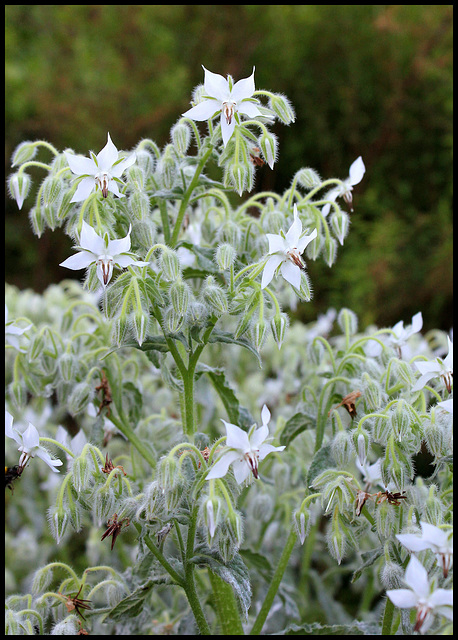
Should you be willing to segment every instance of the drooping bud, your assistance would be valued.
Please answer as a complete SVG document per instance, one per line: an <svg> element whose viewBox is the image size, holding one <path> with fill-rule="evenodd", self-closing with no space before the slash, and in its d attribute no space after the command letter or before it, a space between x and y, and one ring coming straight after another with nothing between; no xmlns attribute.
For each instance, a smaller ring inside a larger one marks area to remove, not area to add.
<svg viewBox="0 0 458 640"><path fill-rule="evenodd" d="M179 277L171 286L169 292L170 298L173 308L177 314L183 316L187 314L192 295L191 287Z"/></svg>
<svg viewBox="0 0 458 640"><path fill-rule="evenodd" d="M12 160L12 167L18 166L33 159L38 151L37 146L34 142L28 141L24 141L18 145L13 153Z"/></svg>
<svg viewBox="0 0 458 640"><path fill-rule="evenodd" d="M335 212L331 217L330 224L331 222L331 227L336 237L339 241L342 246L347 235L349 230L350 220L349 216L345 211L340 210L339 212Z"/></svg>
<svg viewBox="0 0 458 640"><path fill-rule="evenodd" d="M281 94L275 94L270 97L269 104L269 108L276 114L280 121L287 125L292 124L295 120L295 114L294 109L291 104L287 97Z"/></svg>
<svg viewBox="0 0 458 640"><path fill-rule="evenodd" d="M29 175L24 172L19 172L10 176L8 182L9 191L12 198L16 200L19 209L21 209L24 201L28 194L30 189L31 184L31 180Z"/></svg>
<svg viewBox="0 0 458 640"><path fill-rule="evenodd" d="M185 155L190 144L191 140L191 130L187 123L181 120L172 127L171 131L171 135L172 143L180 155Z"/></svg>
<svg viewBox="0 0 458 640"><path fill-rule="evenodd" d="M258 143L260 147L264 157L270 168L273 169L274 164L277 159L278 151L278 143L277 139L275 135L269 132L263 132L259 139Z"/></svg>
<svg viewBox="0 0 458 640"><path fill-rule="evenodd" d="M311 518L310 511L304 507L294 513L293 520L295 528L300 540L302 546L310 530L311 524Z"/></svg>
<svg viewBox="0 0 458 640"><path fill-rule="evenodd" d="M322 181L318 173L314 169L310 168L302 168L295 174L294 178L300 186L308 190L315 189L313 188L319 187Z"/></svg>
<svg viewBox="0 0 458 640"><path fill-rule="evenodd" d="M177 253L173 250L166 247L162 250L161 259L162 274L164 279L167 281L174 282L179 276L181 271L180 266L179 259Z"/></svg>
<svg viewBox="0 0 458 640"><path fill-rule="evenodd" d="M347 308L342 308L337 317L337 321L343 333L347 334L352 335L356 334L358 327L358 319L355 313Z"/></svg>
<svg viewBox="0 0 458 640"><path fill-rule="evenodd" d="M236 252L233 246L229 244L225 243L218 246L215 256L216 261L221 271L225 271L230 269L234 262L236 257Z"/></svg>
<svg viewBox="0 0 458 640"><path fill-rule="evenodd" d="M226 295L219 285L216 284L212 276L208 276L201 293L203 302L217 315L221 315L227 312L228 306Z"/></svg>
<svg viewBox="0 0 458 640"><path fill-rule="evenodd" d="M284 313L278 312L272 319L270 323L272 334L277 345L279 350L280 349L285 337L286 332L288 325L288 317Z"/></svg>

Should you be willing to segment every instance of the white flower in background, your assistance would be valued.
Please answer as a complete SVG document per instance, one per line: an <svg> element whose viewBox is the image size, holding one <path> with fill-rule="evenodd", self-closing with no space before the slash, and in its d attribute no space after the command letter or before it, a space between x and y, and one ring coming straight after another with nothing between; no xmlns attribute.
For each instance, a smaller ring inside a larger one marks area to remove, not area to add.
<svg viewBox="0 0 458 640"><path fill-rule="evenodd" d="M263 115L256 106L256 100L252 98L255 89L254 78L254 68L251 76L232 84L232 78L226 79L222 76L211 72L203 67L205 73L204 86L204 100L184 113L183 116L199 121L207 120L221 112L221 125L223 142L225 147L233 134L239 113L252 118Z"/></svg>
<svg viewBox="0 0 458 640"><path fill-rule="evenodd" d="M438 402L436 406L441 408L444 411L453 415L453 398L450 398L446 400L441 402Z"/></svg>
<svg viewBox="0 0 458 640"><path fill-rule="evenodd" d="M269 242L269 257L265 265L262 277L261 288L263 289L271 282L278 267L280 267L280 272L284 279L297 289L300 290L301 280L301 269L305 269L301 256L307 246L317 235L316 229L309 235L302 235L302 224L298 216L296 203L294 205L294 220L286 235L270 234L266 234Z"/></svg>
<svg viewBox="0 0 458 640"><path fill-rule="evenodd" d="M325 199L335 201L337 197L342 196L347 204L351 206L352 202L352 193L353 187L361 182L365 172L365 166L361 156L360 156L351 165L349 173L349 177L342 181L342 184L332 189L326 194ZM331 205L325 205L326 208L323 208L323 215L327 215Z"/></svg>
<svg viewBox="0 0 458 640"><path fill-rule="evenodd" d="M451 392L451 388L453 375L453 344L447 335L448 346L449 350L447 356L443 359L438 357L429 362L416 361L415 365L420 372L421 376L412 388L412 391L417 391L423 388L430 379L436 377L442 377L449 393Z"/></svg>
<svg viewBox="0 0 458 640"><path fill-rule="evenodd" d="M14 440L19 445L18 449L21 453L19 464L21 468L25 467L29 459L35 457L39 457L50 467L53 472L60 472L54 467L63 465L61 460L52 458L47 450L39 444L39 434L36 428L29 422L28 427L22 434L13 427L13 416L7 411L5 411L5 435Z"/></svg>
<svg viewBox="0 0 458 640"><path fill-rule="evenodd" d="M132 265L143 267L149 264L146 262L138 261L128 254L131 244L130 238L131 226L126 237L121 239L113 240L109 240L107 233L103 238L97 234L93 228L83 220L79 246L74 247L81 250L77 253L70 257L59 265L74 270L84 269L93 263L97 265L97 275L103 287L107 286L111 279L114 266L122 268Z"/></svg>
<svg viewBox="0 0 458 640"><path fill-rule="evenodd" d="M228 449L212 467L206 477L207 480L223 477L228 472L229 466L233 465L234 476L238 484L244 482L251 471L257 480L258 476L258 462L263 460L267 455L275 451L282 451L286 446L276 447L268 443L269 431L268 425L271 415L269 410L265 404L261 412L262 426L256 430L256 424L253 425L248 433L237 426L222 420L226 428L227 435L226 442Z"/></svg>
<svg viewBox="0 0 458 640"><path fill-rule="evenodd" d="M28 325L28 326L22 329L14 325L12 321L8 321L8 309L5 303L5 341L18 350L24 352L24 349L21 350L18 337L24 334L32 325Z"/></svg>
<svg viewBox="0 0 458 640"><path fill-rule="evenodd" d="M406 345L408 339L414 334L419 332L422 328L423 324L422 313L420 311L412 317L412 324L406 327L405 328L402 320L392 327L392 332L387 336L387 340L391 345L395 347L401 352L402 347Z"/></svg>
<svg viewBox="0 0 458 640"><path fill-rule="evenodd" d="M415 607L417 610L416 623L413 631L419 631L422 635L430 628L434 620L434 615L439 614L453 621L453 612L452 608L453 600L453 590L437 589L432 589L429 583L428 576L426 570L415 556L412 556L406 569L404 580L409 589L399 589L387 590L387 595L396 607L403 608L410 608Z"/></svg>
<svg viewBox="0 0 458 640"><path fill-rule="evenodd" d="M70 168L72 172L78 176L84 176L77 188L70 202L79 202L85 200L96 188L100 188L105 199L108 195L109 190L118 197L125 197L124 194L119 193L118 186L118 182L122 184L120 178L123 172L136 161L136 156L134 152L127 158L122 157L118 159L118 151L111 139L108 132L108 139L107 143L97 156L92 152L90 152L91 157L89 158L65 152L64 153Z"/></svg>
<svg viewBox="0 0 458 640"><path fill-rule="evenodd" d="M443 570L444 577L447 577L448 572L452 565L453 555L453 531L441 529L434 525L420 521L421 529L421 536L413 534L397 534L396 537L409 551L417 552L428 549L432 550L436 555L438 561Z"/></svg>

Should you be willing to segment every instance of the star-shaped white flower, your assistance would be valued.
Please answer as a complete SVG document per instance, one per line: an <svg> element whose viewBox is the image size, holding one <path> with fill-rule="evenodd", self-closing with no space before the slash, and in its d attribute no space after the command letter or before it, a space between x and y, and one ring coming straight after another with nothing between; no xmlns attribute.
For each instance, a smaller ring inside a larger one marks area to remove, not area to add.
<svg viewBox="0 0 458 640"><path fill-rule="evenodd" d="M19 466L23 469L26 465L29 459L35 457L39 457L50 467L53 472L59 473L59 469L54 468L63 464L61 460L52 458L47 450L39 444L39 434L36 428L29 421L28 427L22 434L13 427L13 416L7 411L5 411L5 435L14 440L19 445L18 450L22 453L19 462Z"/></svg>
<svg viewBox="0 0 458 640"><path fill-rule="evenodd" d="M222 76L211 72L203 67L205 73L204 86L205 99L181 115L199 121L207 120L221 112L221 125L223 142L225 147L233 134L239 113L252 118L263 115L255 105L256 100L252 98L255 89L254 78L254 67L252 75L233 84L231 78L226 79Z"/></svg>
<svg viewBox="0 0 458 640"><path fill-rule="evenodd" d="M406 344L407 340L414 334L419 332L422 328L423 324L422 313L419 312L412 317L412 324L406 327L405 328L402 320L392 327L392 334L389 335L387 339L393 345L399 348L399 349Z"/></svg>
<svg viewBox="0 0 458 640"><path fill-rule="evenodd" d="M298 216L296 203L294 205L294 220L286 235L268 234L269 248L268 254L270 255L265 265L262 277L261 288L264 289L271 281L279 266L282 277L299 291L301 282L301 269L305 269L301 256L307 246L313 239L317 237L317 228L309 235L302 235L302 224Z"/></svg>
<svg viewBox="0 0 458 640"><path fill-rule="evenodd" d="M131 226L126 237L121 239L113 240L109 240L107 233L103 238L99 236L92 227L83 220L79 246L75 247L81 250L77 253L70 257L59 265L74 270L84 269L93 263L97 265L97 275L103 287L106 287L112 277L113 269L115 265L122 268L132 265L144 267L149 264L146 262L138 261L128 254L131 244L130 238Z"/></svg>
<svg viewBox="0 0 458 640"><path fill-rule="evenodd" d="M415 362L415 365L420 372L421 376L412 388L412 391L417 391L423 388L430 379L436 377L442 377L449 393L451 392L451 387L453 375L453 344L449 337L447 336L449 350L447 356L443 359L438 357L431 361L427 362L421 361Z"/></svg>
<svg viewBox="0 0 458 640"><path fill-rule="evenodd" d="M329 200L335 201L337 197L342 196L347 204L351 206L352 202L352 195L353 187L361 182L365 172L365 166L361 156L360 155L352 164L350 168L349 175L346 179L342 181L342 184L329 191L326 195L326 199ZM327 207L325 216L329 210Z"/></svg>
<svg viewBox="0 0 458 640"><path fill-rule="evenodd" d="M84 176L77 188L70 202L79 202L84 200L97 188L101 188L103 197L107 197L109 190L119 198L126 197L118 191L118 182L122 184L120 178L123 172L136 161L136 156L134 152L127 158L122 157L118 159L118 151L111 139L108 132L108 139L107 143L97 156L92 152L90 152L91 157L89 158L64 152L71 171L78 176Z"/></svg>
<svg viewBox="0 0 458 640"><path fill-rule="evenodd" d="M396 537L408 550L415 552L430 549L435 553L439 563L443 570L444 577L447 577L449 569L451 568L453 557L453 532L450 530L444 530L426 522L420 521L421 528L422 532L420 537L414 534L397 534Z"/></svg>
<svg viewBox="0 0 458 640"><path fill-rule="evenodd" d="M206 477L207 480L223 477L228 471L230 465L232 465L236 481L239 485L246 480L251 471L257 480L258 476L258 462L263 460L267 455L275 451L282 451L286 446L276 447L266 442L269 436L268 423L271 415L269 410L265 404L261 412L262 426L256 430L256 424L253 425L248 433L237 426L222 420L226 428L227 435L226 442L228 449L212 467Z"/></svg>
<svg viewBox="0 0 458 640"><path fill-rule="evenodd" d="M403 608L409 608L416 607L417 611L416 622L414 630L424 634L431 626L433 622L435 614L440 614L451 620L453 619L453 612L452 608L453 600L453 590L437 589L433 590L430 586L426 570L415 556L412 556L406 569L404 581L409 588L407 589L399 589L387 590L387 595L396 607Z"/></svg>

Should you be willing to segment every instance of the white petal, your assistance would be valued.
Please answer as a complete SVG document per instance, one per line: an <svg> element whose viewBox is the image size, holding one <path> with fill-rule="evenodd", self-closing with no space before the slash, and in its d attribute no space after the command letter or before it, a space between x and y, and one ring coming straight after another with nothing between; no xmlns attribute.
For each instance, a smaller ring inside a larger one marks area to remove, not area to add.
<svg viewBox="0 0 458 640"><path fill-rule="evenodd" d="M429 594L429 584L427 572L426 570L420 562L415 556L412 556L407 566L404 580L409 587L420 597L427 598Z"/></svg>
<svg viewBox="0 0 458 640"><path fill-rule="evenodd" d="M224 145L225 147L233 134L235 128L236 122L234 117L229 125L222 111L221 116L221 122L222 136Z"/></svg>
<svg viewBox="0 0 458 640"><path fill-rule="evenodd" d="M259 450L259 461L263 460L266 456L273 452L278 451L282 451L285 449L285 445L280 446L276 447L268 443L264 444L262 444Z"/></svg>
<svg viewBox="0 0 458 640"><path fill-rule="evenodd" d="M220 101L226 100L229 96L229 85L228 80L219 74L216 74L209 71L204 67L203 68L205 73L204 86L205 91L206 95L211 96L215 98Z"/></svg>
<svg viewBox="0 0 458 640"><path fill-rule="evenodd" d="M300 289L301 279L301 270L302 269L288 260L281 265L280 270L281 274L285 280L298 290Z"/></svg>
<svg viewBox="0 0 458 640"><path fill-rule="evenodd" d="M207 480L223 477L227 472L231 463L232 463L239 458L239 454L235 451L229 451L221 456L221 457L212 467L206 477Z"/></svg>
<svg viewBox="0 0 458 640"><path fill-rule="evenodd" d="M187 117L194 120L198 121L202 121L207 120L215 115L220 111L222 107L220 102L212 99L208 99L198 104L182 114L183 117Z"/></svg>
<svg viewBox="0 0 458 640"><path fill-rule="evenodd" d="M237 449L241 451L246 452L250 450L248 434L239 427L230 423L228 423L222 420L226 428L227 437L226 438L226 443L230 448Z"/></svg>
<svg viewBox="0 0 458 640"><path fill-rule="evenodd" d="M267 233L266 235L269 243L269 254L281 253L286 254L289 248L283 237L277 234L271 234Z"/></svg>
<svg viewBox="0 0 458 640"><path fill-rule="evenodd" d="M296 248L302 231L302 223L298 216L296 203L294 206L294 220L290 228L286 234L286 242L290 248Z"/></svg>
<svg viewBox="0 0 458 640"><path fill-rule="evenodd" d="M421 551L431 547L427 542L422 540L419 536L412 534L396 534L397 539L408 549L411 551Z"/></svg>
<svg viewBox="0 0 458 640"><path fill-rule="evenodd" d="M260 428L256 429L251 436L250 441L250 445L251 449L259 449L264 441L268 438L269 434L269 429L267 424L263 424Z"/></svg>
<svg viewBox="0 0 458 640"><path fill-rule="evenodd" d="M70 202L75 203L83 201L91 194L94 189L96 185L95 181L93 177L86 177L81 180Z"/></svg>
<svg viewBox="0 0 458 640"><path fill-rule="evenodd" d="M429 373L425 374L420 377L412 388L412 392L416 392L422 389L426 384L435 374L433 373Z"/></svg>
<svg viewBox="0 0 458 640"><path fill-rule="evenodd" d="M422 313L420 312L419 312L412 317L412 322L411 333L416 333L420 331L423 325Z"/></svg>
<svg viewBox="0 0 458 640"><path fill-rule="evenodd" d="M59 473L59 470L54 467L59 466L63 464L61 460L52 458L44 449L41 448L36 451L36 456L43 460L51 469L54 472Z"/></svg>
<svg viewBox="0 0 458 640"><path fill-rule="evenodd" d="M416 606L417 602L417 598L414 592L408 589L395 589L393 590L387 590L386 593L395 606L402 608L411 608Z"/></svg>
<svg viewBox="0 0 458 640"><path fill-rule="evenodd" d="M110 171L113 165L118 159L118 151L111 139L108 132L108 139L107 143L97 156L98 167L99 171Z"/></svg>
<svg viewBox="0 0 458 640"><path fill-rule="evenodd" d="M262 424L264 425L268 425L269 422L271 417L271 414L267 406L264 403L261 414Z"/></svg>
<svg viewBox="0 0 458 640"><path fill-rule="evenodd" d="M91 264L96 261L97 257L91 253L86 251L82 251L68 258L63 262L58 265L73 270L78 270L83 269L87 267Z"/></svg>
<svg viewBox="0 0 458 640"><path fill-rule="evenodd" d="M364 175L365 171L365 166L361 156L351 164L349 175L350 179L350 184L353 186L360 183Z"/></svg>
<svg viewBox="0 0 458 640"><path fill-rule="evenodd" d="M115 180L111 179L110 179L108 183L108 191L112 192L114 195L120 198L124 198L125 196L126 195L120 193L119 190L118 184Z"/></svg>
<svg viewBox="0 0 458 640"><path fill-rule="evenodd" d="M39 434L35 426L29 422L26 431L22 435L22 439L24 447L24 450L29 452L34 448L39 446Z"/></svg>
<svg viewBox="0 0 458 640"><path fill-rule="evenodd" d="M94 175L99 171L94 161L90 158L79 155L72 154L68 152L64 151L65 156L72 172L77 175Z"/></svg>
<svg viewBox="0 0 458 640"><path fill-rule="evenodd" d="M311 234L302 236L299 240L297 246L297 248L300 254L302 254L309 243L313 241L317 236L317 229L315 228L312 232Z"/></svg>
<svg viewBox="0 0 458 640"><path fill-rule="evenodd" d="M136 156L135 152L128 157L120 162L116 164L112 167L110 172L113 177L117 177L119 178L126 169L131 166L136 162Z"/></svg>
<svg viewBox="0 0 458 640"><path fill-rule="evenodd" d="M109 243L106 252L112 256L116 256L120 254L128 252L130 250L131 244L130 236L131 230L131 225L128 234L124 238L112 240Z"/></svg>
<svg viewBox="0 0 458 640"><path fill-rule="evenodd" d="M442 588L440 589L436 589L431 595L428 600L429 604L435 607L446 606L453 606L453 590L447 590ZM441 609L441 613L450 619L454 619L451 617L452 613L451 609L447 614Z"/></svg>
<svg viewBox="0 0 458 640"><path fill-rule="evenodd" d="M258 116L262 116L263 115L256 105L256 104L250 101L244 101L237 105L237 111L242 114L246 115L250 118L254 118Z"/></svg>
<svg viewBox="0 0 458 640"><path fill-rule="evenodd" d="M105 243L103 238L97 234L93 227L92 227L87 223L83 220L82 223L82 227L80 235L80 246L84 249L92 253L96 256L103 254L105 251Z"/></svg>
<svg viewBox="0 0 458 640"><path fill-rule="evenodd" d="M239 102L244 99L249 98L254 94L255 88L254 77L255 67L253 67L253 71L250 77L242 79L235 83L232 90L231 94L231 98L238 103Z"/></svg>
<svg viewBox="0 0 458 640"><path fill-rule="evenodd" d="M264 268L262 277L261 286L261 290L268 286L271 281L278 266L283 262L283 258L278 255L273 255L268 259Z"/></svg>
<svg viewBox="0 0 458 640"><path fill-rule="evenodd" d="M238 484L242 484L246 479L249 475L251 471L251 467L246 460L239 460L233 463L233 467L234 475L235 479Z"/></svg>

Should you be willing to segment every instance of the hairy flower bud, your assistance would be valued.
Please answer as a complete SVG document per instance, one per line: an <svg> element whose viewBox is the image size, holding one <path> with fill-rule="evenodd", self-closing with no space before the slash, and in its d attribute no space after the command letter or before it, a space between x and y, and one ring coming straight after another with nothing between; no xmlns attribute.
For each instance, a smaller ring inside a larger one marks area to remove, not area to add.
<svg viewBox="0 0 458 640"><path fill-rule="evenodd" d="M313 294L312 289L311 283L307 273L301 270L301 283L299 293L301 299L307 302L311 300Z"/></svg>
<svg viewBox="0 0 458 640"><path fill-rule="evenodd" d="M172 128L171 131L171 135L172 143L180 155L185 155L190 144L191 140L191 130L188 124L180 119Z"/></svg>
<svg viewBox="0 0 458 640"><path fill-rule="evenodd" d="M135 151L136 157L136 164L143 172L146 180L153 172L155 167L155 158L153 154L148 151L144 149L140 149Z"/></svg>
<svg viewBox="0 0 458 640"><path fill-rule="evenodd" d="M306 508L302 508L294 513L293 517L293 521L295 528L300 540L302 546L310 530L311 524L311 516L310 511Z"/></svg>
<svg viewBox="0 0 458 640"><path fill-rule="evenodd" d="M270 168L273 169L274 164L277 159L278 153L278 142L276 136L270 132L263 132L258 141L260 147L263 155Z"/></svg>
<svg viewBox="0 0 458 640"><path fill-rule="evenodd" d="M143 312L141 308L134 313L132 321L134 332L135 337L139 345L141 346L146 337L148 329L149 323L149 315Z"/></svg>
<svg viewBox="0 0 458 640"><path fill-rule="evenodd" d="M28 141L24 141L18 145L13 153L12 160L12 167L18 166L33 159L38 151L37 146L34 142Z"/></svg>
<svg viewBox="0 0 458 640"><path fill-rule="evenodd" d="M277 312L270 322L270 327L275 341L279 349L280 349L285 337L286 332L288 325L288 317L285 313Z"/></svg>
<svg viewBox="0 0 458 640"><path fill-rule="evenodd" d="M46 228L46 219L43 213L43 209L40 204L38 206L31 208L29 212L29 218L34 234L40 238Z"/></svg>
<svg viewBox="0 0 458 640"><path fill-rule="evenodd" d="M29 193L31 182L30 176L24 172L19 172L14 174L9 177L8 184L9 192L12 198L16 200L19 209L21 209L24 201Z"/></svg>
<svg viewBox="0 0 458 640"><path fill-rule="evenodd" d="M228 308L227 298L223 290L215 282L213 276L208 276L201 293L203 302L217 315L221 315L227 312Z"/></svg>
<svg viewBox="0 0 458 640"><path fill-rule="evenodd" d="M163 278L167 281L173 282L180 276L181 270L179 260L177 253L173 250L168 248L163 248L161 256L161 262L162 272Z"/></svg>
<svg viewBox="0 0 458 640"><path fill-rule="evenodd" d="M295 120L295 114L294 109L291 104L287 97L281 94L274 94L270 97L269 104L269 108L276 114L280 121L287 125L292 124Z"/></svg>
<svg viewBox="0 0 458 640"><path fill-rule="evenodd" d="M365 411L368 413L378 411L386 399L386 395L378 381L374 380L367 372L364 372L361 377L361 388Z"/></svg>
<svg viewBox="0 0 458 640"><path fill-rule="evenodd" d="M324 241L323 250L324 258L326 263L330 268L334 264L337 256L337 243L335 239L329 236L327 236Z"/></svg>
<svg viewBox="0 0 458 640"><path fill-rule="evenodd" d="M358 319L355 313L347 308L342 308L337 317L337 321L343 333L351 335L356 334L358 327Z"/></svg>
<svg viewBox="0 0 458 640"><path fill-rule="evenodd" d="M377 505L375 513L376 519L376 526L379 536L383 539L389 538L392 534L395 526L396 518L396 512L386 499Z"/></svg>
<svg viewBox="0 0 458 640"><path fill-rule="evenodd" d="M148 195L142 191L133 191L130 196L128 202L129 208L134 218L138 220L143 220L149 217L150 213L150 203Z"/></svg>
<svg viewBox="0 0 458 640"><path fill-rule="evenodd" d="M75 385L68 399L68 409L69 413L73 416L85 409L91 400L94 394L94 390L85 380Z"/></svg>
<svg viewBox="0 0 458 640"><path fill-rule="evenodd" d="M173 282L169 290L170 299L174 310L179 315L183 316L187 314L192 295L191 287L179 277L175 282Z"/></svg>
<svg viewBox="0 0 458 640"><path fill-rule="evenodd" d="M255 348L259 352L262 347L266 338L267 326L264 320L260 319L254 325L252 329L252 336Z"/></svg>
<svg viewBox="0 0 458 640"><path fill-rule="evenodd" d="M70 353L65 353L60 356L58 363L59 372L64 382L70 382L74 379L77 374L79 368L78 363L74 355Z"/></svg>
<svg viewBox="0 0 458 640"><path fill-rule="evenodd" d="M331 445L331 451L336 463L337 467L344 468L354 459L354 449L352 439L350 433L346 431L340 430L336 434Z"/></svg>
<svg viewBox="0 0 458 640"><path fill-rule="evenodd" d="M343 245L345 238L348 234L350 224L350 220L349 215L345 212L339 209L339 212L335 212L331 217L330 223L333 231L340 244Z"/></svg>
<svg viewBox="0 0 458 640"><path fill-rule="evenodd" d="M308 190L315 189L313 188L319 187L322 181L318 173L314 169L310 168L302 168L295 174L294 178L300 186Z"/></svg>
<svg viewBox="0 0 458 640"><path fill-rule="evenodd" d="M233 264L235 260L236 256L236 252L233 246L229 244L220 244L216 250L215 259L221 271L225 271L229 269Z"/></svg>
<svg viewBox="0 0 458 640"><path fill-rule="evenodd" d="M165 149L162 155L158 164L157 171L161 177L164 188L171 189L173 186L177 170L176 165L176 160L173 145L168 144Z"/></svg>
<svg viewBox="0 0 458 640"><path fill-rule="evenodd" d="M242 195L245 190L250 191L253 189L254 173L253 165L247 162L243 163L237 160L230 163L226 168L224 179L224 186L232 186L240 196Z"/></svg>

